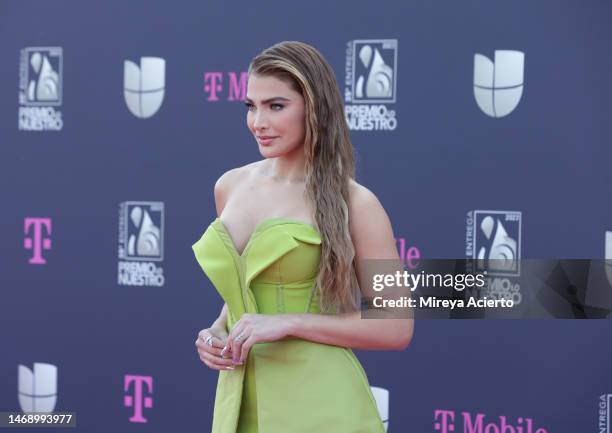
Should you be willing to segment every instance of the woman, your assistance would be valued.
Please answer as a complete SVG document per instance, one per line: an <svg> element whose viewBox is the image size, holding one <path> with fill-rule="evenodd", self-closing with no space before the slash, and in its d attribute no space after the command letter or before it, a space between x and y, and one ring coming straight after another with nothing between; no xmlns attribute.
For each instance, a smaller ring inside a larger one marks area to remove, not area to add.
<svg viewBox="0 0 612 433"><path fill-rule="evenodd" d="M214 193L218 217L193 246L197 260L226 303L213 326L201 331L196 342L200 358L208 367L220 371L213 420L213 433L255 432L268 433L296 433L331 432L336 433L385 432L364 371L351 349L403 350L411 342L413 320L362 319L358 306L359 288L364 295L371 284L357 264L365 259L399 260L389 219L375 195L354 180L354 159L340 94L332 68L315 48L300 42L281 42L257 55L249 65L247 92L247 126L256 138L263 160L226 172L216 183Z"/></svg>

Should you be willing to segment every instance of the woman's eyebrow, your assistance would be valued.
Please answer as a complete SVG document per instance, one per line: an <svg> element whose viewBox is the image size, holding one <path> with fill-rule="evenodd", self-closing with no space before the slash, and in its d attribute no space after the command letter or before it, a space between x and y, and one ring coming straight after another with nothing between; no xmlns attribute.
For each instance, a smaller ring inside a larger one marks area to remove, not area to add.
<svg viewBox="0 0 612 433"><path fill-rule="evenodd" d="M290 101L290 99L285 97L277 96L278 97L269 98L261 101L262 104L267 104L271 102L279 100L286 101ZM249 97L245 98L245 102L251 103L253 102Z"/></svg>

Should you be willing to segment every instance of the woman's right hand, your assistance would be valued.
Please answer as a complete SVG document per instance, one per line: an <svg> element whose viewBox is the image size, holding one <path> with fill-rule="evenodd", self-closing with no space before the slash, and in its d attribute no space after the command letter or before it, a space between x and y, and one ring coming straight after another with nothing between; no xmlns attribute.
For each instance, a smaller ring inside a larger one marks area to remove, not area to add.
<svg viewBox="0 0 612 433"><path fill-rule="evenodd" d="M212 369L219 370L234 370L231 354L224 353L223 357L221 353L227 342L228 334L224 328L213 326L209 328L201 330L195 343L200 358L202 362ZM206 338L211 337L211 341L212 345L206 344Z"/></svg>

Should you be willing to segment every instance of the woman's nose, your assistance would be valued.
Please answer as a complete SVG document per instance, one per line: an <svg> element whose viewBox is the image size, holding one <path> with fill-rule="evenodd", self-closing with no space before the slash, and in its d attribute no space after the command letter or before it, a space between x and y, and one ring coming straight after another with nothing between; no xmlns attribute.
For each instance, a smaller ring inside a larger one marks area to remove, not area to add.
<svg viewBox="0 0 612 433"><path fill-rule="evenodd" d="M267 128L268 124L266 117L262 112L262 109L254 113L254 118L253 127L256 129L263 129Z"/></svg>

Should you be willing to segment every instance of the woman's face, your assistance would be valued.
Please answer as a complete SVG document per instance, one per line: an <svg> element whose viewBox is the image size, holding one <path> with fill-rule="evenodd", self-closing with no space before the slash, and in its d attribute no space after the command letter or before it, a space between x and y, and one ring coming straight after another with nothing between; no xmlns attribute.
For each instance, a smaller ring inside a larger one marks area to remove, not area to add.
<svg viewBox="0 0 612 433"><path fill-rule="evenodd" d="M263 76L252 74L248 77L247 93L245 101L248 109L247 116L247 126L258 142L260 153L267 159L284 155L303 147L305 136L305 107L304 100L300 93L292 89L288 83L273 76Z"/></svg>

